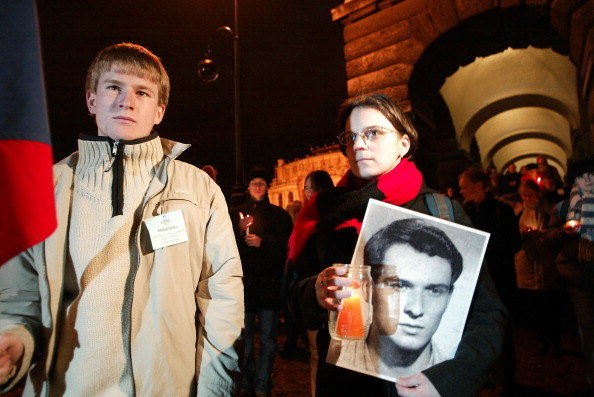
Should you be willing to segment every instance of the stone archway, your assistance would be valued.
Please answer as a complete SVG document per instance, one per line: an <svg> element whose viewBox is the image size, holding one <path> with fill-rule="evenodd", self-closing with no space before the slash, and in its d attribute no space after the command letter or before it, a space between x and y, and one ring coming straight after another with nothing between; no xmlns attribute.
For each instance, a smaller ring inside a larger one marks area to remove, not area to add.
<svg viewBox="0 0 594 397"><path fill-rule="evenodd" d="M575 66L568 58L569 45L550 24L550 15L537 8L520 6L505 9L497 8L466 19L439 37L429 45L416 63L409 82L411 105L414 114L426 113L421 118L432 120L433 132L423 125L425 136L432 136L436 141L452 139L453 132L456 143L455 150L440 154L451 159L465 158L469 164L484 168L492 163L501 171L511 162L519 166L535 161L536 154L545 154L551 163L564 173L568 158L573 157L572 138L581 135L582 130L577 88L577 72ZM441 162L436 176L441 180L451 181L465 162L461 160L451 164ZM449 117L443 119L432 115L431 105L437 97L446 104Z"/></svg>

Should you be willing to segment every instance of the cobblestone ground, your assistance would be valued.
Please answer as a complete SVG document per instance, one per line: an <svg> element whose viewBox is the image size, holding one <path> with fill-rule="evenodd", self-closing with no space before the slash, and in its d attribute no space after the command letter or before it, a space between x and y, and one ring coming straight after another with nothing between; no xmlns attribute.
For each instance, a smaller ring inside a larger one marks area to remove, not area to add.
<svg viewBox="0 0 594 397"><path fill-rule="evenodd" d="M574 331L566 332L562 338L562 352L561 357L541 356L536 353L538 347L534 332L526 329L515 329L514 334L514 339L517 357L517 378L518 388L514 396L525 397L594 396L585 392L587 386L584 376L583 361L580 354L578 338ZM301 340L294 359L290 360L284 359L277 354L274 365L273 378L275 386L271 394L275 397L306 397L311 396L310 381L309 356ZM478 397L490 397L501 396L494 389L485 389ZM282 346L286 338L284 328L281 324L279 331L278 345ZM2 397L19 397L21 393L20 389L13 392L2 394Z"/></svg>

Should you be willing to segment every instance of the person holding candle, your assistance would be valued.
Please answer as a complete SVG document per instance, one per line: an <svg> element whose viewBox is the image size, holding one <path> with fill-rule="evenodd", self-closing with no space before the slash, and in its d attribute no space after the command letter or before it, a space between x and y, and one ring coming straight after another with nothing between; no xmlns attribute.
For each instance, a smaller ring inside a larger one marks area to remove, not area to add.
<svg viewBox="0 0 594 397"><path fill-rule="evenodd" d="M325 363L330 338L327 326L327 310L342 310L335 300L346 298L351 294L338 288L352 283L343 276L347 270L343 267L332 267L332 263L350 263L368 202L372 198L424 213L429 213L423 196L434 192L424 184L421 173L410 159L414 153L418 143L418 133L401 109L388 96L381 94L368 94L345 101L339 111L339 141L343 152L348 158L350 168L335 188L313 195L300 212L289 246L289 262L287 268L291 272L290 281L289 304L292 314L308 328L318 330L319 361L317 383L317 396L356 395L393 396L476 396L485 384L489 370L499 354L506 320L506 310L498 298L489 275L483 270L479 279L463 336L455 357L411 376L398 379L397 384ZM470 226L471 222L459 203L452 201L455 222Z"/></svg>
<svg viewBox="0 0 594 397"><path fill-rule="evenodd" d="M518 215L519 230L522 236L522 248L515 254L515 265L517 277L518 295L523 304L522 317L529 319L529 324L535 328L539 342L537 353L542 356L548 354L550 348L552 356L558 356L560 352L561 320L561 304L562 300L560 280L554 264L554 252L549 244L544 243L543 236L546 232L554 205L545 200L537 183L530 179L523 181L518 189L522 199L522 210Z"/></svg>
<svg viewBox="0 0 594 397"><path fill-rule="evenodd" d="M242 395L247 397L256 396L270 396L273 385L271 378L276 349L277 335L280 312L283 308L280 294L281 286L281 278L286 260L288 239L292 232L293 222L290 216L284 209L271 203L267 194L271 179L267 171L260 167L254 167L248 173L247 180L248 184L246 202L231 210L231 218L243 269L244 277L245 323L245 343L242 374ZM260 347L259 351L255 350L255 337L256 325L258 323Z"/></svg>
<svg viewBox="0 0 594 397"><path fill-rule="evenodd" d="M566 283L568 294L573 306L581 339L582 351L584 356L587 381L594 387L594 239L594 158L585 158L570 163L566 177L572 186L569 198L557 204L552 214L549 224L549 230L545 237L550 242L555 244L559 251L556 261L557 265L557 270Z"/></svg>

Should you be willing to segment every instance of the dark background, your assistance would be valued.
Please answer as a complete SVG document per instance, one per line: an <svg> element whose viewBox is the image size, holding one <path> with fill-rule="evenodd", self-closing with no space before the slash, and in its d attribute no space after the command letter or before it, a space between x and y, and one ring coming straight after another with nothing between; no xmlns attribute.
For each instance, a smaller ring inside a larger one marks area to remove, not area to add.
<svg viewBox="0 0 594 397"><path fill-rule="evenodd" d="M143 45L160 57L169 73L172 87L170 99L164 120L156 129L164 137L193 145L180 159L198 166L211 165L218 171L217 180L227 195L235 181L233 59L233 40L225 34L213 34L219 26L227 25L234 29L234 0L156 1L122 1L106 0L87 2L56 0L37 2L54 159L58 161L76 150L76 138L79 133L95 133L96 129L85 105L84 83L87 68L98 51L109 45L127 41ZM346 82L341 25L332 21L330 10L340 4L341 0L239 0L238 6L240 46L242 137L244 173L255 165L263 165L272 174L277 159L294 160L310 153L310 148L332 143L336 134L334 122L338 105L346 96ZM213 59L220 65L221 76L213 83L203 83L197 76L197 64L202 58L212 36Z"/></svg>

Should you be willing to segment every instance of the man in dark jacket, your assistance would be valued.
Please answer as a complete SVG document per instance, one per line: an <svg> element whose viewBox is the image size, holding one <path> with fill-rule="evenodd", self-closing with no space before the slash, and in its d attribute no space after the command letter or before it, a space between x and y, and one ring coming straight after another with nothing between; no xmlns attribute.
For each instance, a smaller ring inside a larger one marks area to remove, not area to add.
<svg viewBox="0 0 594 397"><path fill-rule="evenodd" d="M502 350L500 375L501 379L497 379L500 388L511 392L515 384L515 354L513 345L512 328L517 292L517 284L515 266L515 255L520 249L522 245L522 238L519 231L518 221L511 206L499 201L491 194L487 190L489 179L482 169L469 169L462 174L459 179L460 190L464 200L464 208L471 219L475 228L490 233L490 237L485 256L487 266L501 300L510 313L511 320L508 324Z"/></svg>
<svg viewBox="0 0 594 397"><path fill-rule="evenodd" d="M269 174L264 169L254 168L248 174L248 195L245 203L232 209L231 215L244 273L245 308L245 350L243 371L242 396L268 396L272 387L271 375L276 347L276 342L279 313L282 308L282 303L280 295L281 277L285 266L288 242L292 229L292 219L286 211L279 207L270 203L267 194L270 182ZM257 316L260 335L260 350L256 360L254 349L254 336Z"/></svg>
<svg viewBox="0 0 594 397"><path fill-rule="evenodd" d="M520 182L522 175L516 171L516 167L514 163L510 163L508 166L506 171L500 180L500 184L499 195L517 193L519 188Z"/></svg>

